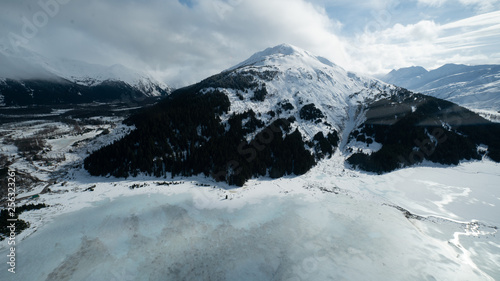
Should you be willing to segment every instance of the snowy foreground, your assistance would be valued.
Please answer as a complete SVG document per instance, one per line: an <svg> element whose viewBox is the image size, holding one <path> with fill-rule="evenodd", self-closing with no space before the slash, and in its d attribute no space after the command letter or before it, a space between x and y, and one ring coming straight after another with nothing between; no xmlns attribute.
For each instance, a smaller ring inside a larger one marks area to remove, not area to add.
<svg viewBox="0 0 500 281"><path fill-rule="evenodd" d="M230 189L203 178L176 179L181 184L161 185L163 180L148 178L125 180L88 177L85 171L76 170L64 186L54 185L51 194L44 194L37 201L49 204L50 208L23 213L20 217L31 222L32 228L18 235L16 275L9 273L4 261L0 273L0 280L273 280L500 280L500 239L496 227L500 226L500 165L488 161L465 163L452 168L420 167L403 170L381 176L369 175L343 169L337 154L302 177L276 180L250 181L244 188ZM0 256L7 258L7 241L1 241ZM134 184L145 185L137 189L129 189ZM84 190L95 185L94 192ZM58 194L56 190L69 190Z"/></svg>
<svg viewBox="0 0 500 281"><path fill-rule="evenodd" d="M146 280L500 280L500 237L497 232L500 225L500 164L487 161L464 163L456 167L442 167L427 163L420 167L402 170L380 176L357 172L344 167L343 156L338 153L331 159L323 161L304 176L274 180L251 180L242 188L233 188L202 177L167 179L145 178L124 179L91 177L79 167L87 152L101 146L126 133L130 128L120 125L114 128L109 124L84 127L83 133L75 134L72 125L27 123L3 126L3 135L18 138L35 135L49 125L57 126L56 137L46 140L52 154L64 153L66 159L48 166L44 161L26 161L13 145L2 145L0 153L14 157L15 162L11 167L19 172L20 182L27 175L40 179L17 197L28 197L50 187L50 191L35 199L23 199L17 204L44 203L51 207L22 213L19 218L30 222L31 227L16 237L16 275L8 272L7 255L9 251L6 239L0 242L1 280L100 280L111 281ZM99 135L105 129L113 130L113 134Z"/></svg>

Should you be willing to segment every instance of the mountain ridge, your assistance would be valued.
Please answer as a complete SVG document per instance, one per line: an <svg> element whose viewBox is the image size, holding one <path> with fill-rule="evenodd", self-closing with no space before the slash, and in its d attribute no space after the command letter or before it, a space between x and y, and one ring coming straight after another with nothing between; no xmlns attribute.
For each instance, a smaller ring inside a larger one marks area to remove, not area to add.
<svg viewBox="0 0 500 281"><path fill-rule="evenodd" d="M418 92L454 102L477 112L487 111L496 114L500 114L500 97L498 94L500 91L500 65L475 65L471 66L456 64L447 64L433 70L419 73L412 71L416 68L403 68L398 70L394 70L380 79L383 81L403 87L413 91Z"/></svg>
<svg viewBox="0 0 500 281"><path fill-rule="evenodd" d="M287 175L299 175L305 173L321 159L331 157L341 142L343 130L351 121L349 113L351 107L358 107L360 103L390 95L398 89L375 79L362 77L347 71L336 65L291 45L279 45L255 54L240 64L193 85L176 90L166 99L153 108L130 118L127 123L138 128L124 139L93 154L86 159L85 167L93 175L131 176L143 172L161 176L203 174L231 184L242 185L250 178L265 176L275 178ZM115 151L126 151L119 155Z"/></svg>
<svg viewBox="0 0 500 281"><path fill-rule="evenodd" d="M456 164L464 159L479 159L486 154L496 161L500 161L500 142L496 134L490 135L484 132L500 132L500 128L466 109L449 102L428 96L413 93L405 89L347 71L334 64L328 65L312 54L289 45L280 45L255 54L241 64L187 87L176 90L167 98L151 108L130 117L126 123L137 128L124 138L91 154L84 162L85 169L92 175L126 177L143 173L160 177L190 176L202 174L232 185L242 186L248 179L263 177L278 178L287 175L300 175L307 172L320 161L332 157L337 150L345 161L346 168L357 167L366 171L382 173L409 166L428 160L444 164ZM477 150L481 144L490 145L486 150ZM469 128L475 121L483 125Z"/></svg>
<svg viewBox="0 0 500 281"><path fill-rule="evenodd" d="M27 105L40 103L67 103L101 101L110 101L118 99L138 99L168 95L172 91L167 85L142 72L132 70L122 65L105 66L68 59L49 59L37 53L24 48L19 48L18 52L6 50L0 52L0 104L7 105ZM118 93L121 89L127 89L123 95L117 93L109 95L96 89L106 88ZM53 93L59 98L53 99L49 96L53 94L49 89L57 88L61 92ZM85 100L78 96L89 96ZM112 89L114 84L117 89ZM41 86L42 81L46 84Z"/></svg>

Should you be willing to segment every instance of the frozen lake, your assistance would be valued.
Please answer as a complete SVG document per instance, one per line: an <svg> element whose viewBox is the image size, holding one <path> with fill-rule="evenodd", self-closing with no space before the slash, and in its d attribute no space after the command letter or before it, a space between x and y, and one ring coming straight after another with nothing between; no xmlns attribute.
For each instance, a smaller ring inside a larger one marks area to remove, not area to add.
<svg viewBox="0 0 500 281"><path fill-rule="evenodd" d="M47 199L47 203L70 207L60 215L47 209L40 211L53 219L17 245L17 272L14 276L4 268L0 273L0 280L105 280L109 281L146 280L494 280L500 278L500 240L492 226L500 225L498 213L500 194L494 183L499 182L498 165L490 162L475 162L448 169L421 167L380 176L356 174L352 177L329 176L321 172L326 166L321 166L304 176L273 181L252 181L246 188L229 190L200 187L190 183L167 187L155 186L151 180L149 186L134 191L128 188L132 181L98 183L95 192L67 193ZM418 219L405 217L403 212L386 204L396 204L424 217ZM6 257L7 250L2 248L0 255ZM80 185L84 183L76 181L69 184Z"/></svg>

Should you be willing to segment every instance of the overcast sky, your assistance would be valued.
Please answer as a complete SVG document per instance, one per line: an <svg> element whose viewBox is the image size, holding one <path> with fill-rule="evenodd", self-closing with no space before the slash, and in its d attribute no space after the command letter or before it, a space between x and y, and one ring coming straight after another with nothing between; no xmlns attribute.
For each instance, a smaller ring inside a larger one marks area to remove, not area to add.
<svg viewBox="0 0 500 281"><path fill-rule="evenodd" d="M256 52L281 43L289 43L330 59L348 70L369 74L384 73L396 68L418 65L431 69L447 63L484 64L500 64L500 0L369 0L365 1L347 0L84 0L0 0L0 48L10 48L19 45L37 52L47 57L61 57L108 65L120 63L126 66L147 71L173 86L177 87L193 83L230 67L244 60Z"/></svg>

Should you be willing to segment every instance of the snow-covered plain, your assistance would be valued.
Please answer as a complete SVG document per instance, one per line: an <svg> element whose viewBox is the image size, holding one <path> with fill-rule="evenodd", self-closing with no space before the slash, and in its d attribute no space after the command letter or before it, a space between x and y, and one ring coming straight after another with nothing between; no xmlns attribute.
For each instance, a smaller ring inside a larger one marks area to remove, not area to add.
<svg viewBox="0 0 500 281"><path fill-rule="evenodd" d="M495 226L500 226L499 208L500 204L500 165L488 161L464 163L456 167L437 167L425 166L402 170L382 176L370 175L347 169L339 164L342 157L338 152L333 158L324 161L304 176L274 180L251 180L245 187L235 189L201 178L176 179L177 184L162 185L164 180L144 177L125 180L89 177L84 170L75 169L65 179L64 185L51 186L54 193L42 195L38 200L53 207L21 214L21 218L32 222L32 228L18 236L16 275L9 273L5 262L0 273L0 280L261 280L498 280L500 276L500 240ZM0 256L7 257L7 244L3 240ZM134 184L144 185L138 189L129 189ZM405 215L403 208L416 216ZM94 192L84 190L95 185ZM55 193L61 190L69 190L65 193Z"/></svg>

